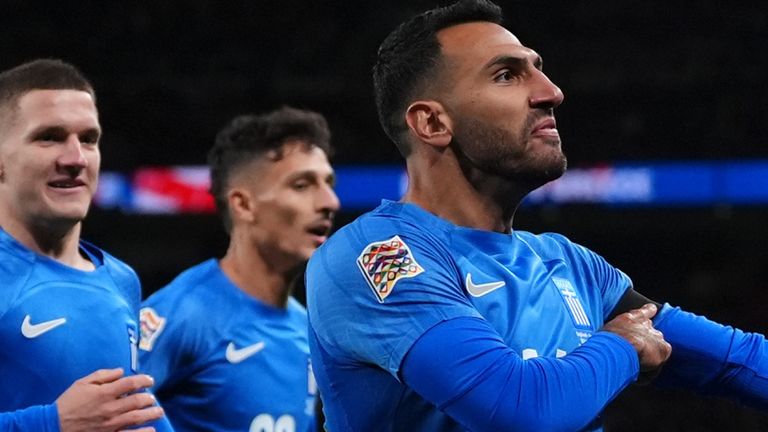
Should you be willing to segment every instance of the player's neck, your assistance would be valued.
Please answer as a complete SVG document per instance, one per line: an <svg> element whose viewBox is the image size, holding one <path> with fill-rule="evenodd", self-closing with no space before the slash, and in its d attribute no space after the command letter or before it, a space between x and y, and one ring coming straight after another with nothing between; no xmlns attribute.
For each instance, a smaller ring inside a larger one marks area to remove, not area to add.
<svg viewBox="0 0 768 432"><path fill-rule="evenodd" d="M59 226L42 224L38 225L26 224L11 218L2 218L0 223L5 231L17 241L27 248L38 254L48 257L62 264L81 270L89 271L94 269L95 265L89 260L81 255L79 246L81 227L81 222L70 225Z"/></svg>
<svg viewBox="0 0 768 432"><path fill-rule="evenodd" d="M225 256L220 261L221 269L234 284L245 293L257 299L263 303L280 308L286 307L290 289L290 282L295 275L295 271L277 269L262 258L260 252L251 247L244 247L238 242L232 241Z"/></svg>
<svg viewBox="0 0 768 432"><path fill-rule="evenodd" d="M514 214L517 207L527 192L521 191L500 178L486 176L479 180L470 180L456 164L449 163L432 165L428 167L420 167L418 163L412 164L410 160L408 164L409 185L402 201L413 203L432 213L457 225L472 228L507 233L511 231Z"/></svg>

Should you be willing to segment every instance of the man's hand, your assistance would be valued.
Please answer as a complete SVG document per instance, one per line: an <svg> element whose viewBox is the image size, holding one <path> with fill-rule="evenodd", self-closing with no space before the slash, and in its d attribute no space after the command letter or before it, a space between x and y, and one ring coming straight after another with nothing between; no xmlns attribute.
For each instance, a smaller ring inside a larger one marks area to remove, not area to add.
<svg viewBox="0 0 768 432"><path fill-rule="evenodd" d="M139 390L150 387L153 383L151 377L144 375L123 376L123 370L118 368L98 370L76 381L56 400L61 432L77 432L81 431L112 432L139 425L158 419L163 415L163 409L155 405L155 397L147 392L133 393ZM137 429L141 432L152 432L154 427Z"/></svg>
<svg viewBox="0 0 768 432"><path fill-rule="evenodd" d="M641 373L654 375L669 357L672 349L670 344L665 341L662 333L654 328L651 319L657 312L657 306L649 303L641 307L619 315L604 325L602 329L616 334L626 339L637 351L640 362L640 369Z"/></svg>

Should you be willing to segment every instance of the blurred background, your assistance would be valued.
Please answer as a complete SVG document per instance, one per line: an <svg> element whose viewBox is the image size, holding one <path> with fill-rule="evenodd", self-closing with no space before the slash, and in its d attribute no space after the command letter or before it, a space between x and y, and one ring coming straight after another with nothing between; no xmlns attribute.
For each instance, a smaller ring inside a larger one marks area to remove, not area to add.
<svg viewBox="0 0 768 432"><path fill-rule="evenodd" d="M768 113L765 102L768 97L768 7L763 0L681 2L677 1L502 1L509 29L543 56L547 73L563 90L567 99L555 113L571 169L567 176L535 194L517 214L514 227L537 232L558 231L598 252L632 277L638 290L649 296L748 330L768 332L765 246L768 239ZM216 132L236 114L269 110L285 104L324 112L332 129L342 206L336 226L344 225L385 197L397 199L402 160L377 123L369 75L379 43L403 18L446 1L311 1L307 0L115 2L48 2L4 0L0 1L0 69L39 57L58 57L78 65L95 84L103 129L104 193L85 225L84 236L132 265L143 280L145 296L167 283L180 271L211 256L222 256L227 240L216 216L205 211L207 199L198 193L208 179L204 171L183 168L202 164ZM606 412L607 431L655 430L678 431L768 430L768 417L730 403L638 386L618 398Z"/></svg>

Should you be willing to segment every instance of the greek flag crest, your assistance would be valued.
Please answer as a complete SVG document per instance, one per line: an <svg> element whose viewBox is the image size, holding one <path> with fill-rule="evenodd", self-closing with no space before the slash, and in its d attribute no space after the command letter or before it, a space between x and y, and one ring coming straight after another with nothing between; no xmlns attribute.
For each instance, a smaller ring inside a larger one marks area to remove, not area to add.
<svg viewBox="0 0 768 432"><path fill-rule="evenodd" d="M552 277L552 280L559 290L567 309L569 312L577 329L588 330L593 330L588 316L575 290L569 280L556 277Z"/></svg>

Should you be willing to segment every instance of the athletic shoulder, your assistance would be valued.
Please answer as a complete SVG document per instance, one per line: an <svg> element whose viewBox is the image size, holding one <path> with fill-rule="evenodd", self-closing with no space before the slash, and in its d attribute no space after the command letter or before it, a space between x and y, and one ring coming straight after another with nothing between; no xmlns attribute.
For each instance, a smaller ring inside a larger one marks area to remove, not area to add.
<svg viewBox="0 0 768 432"><path fill-rule="evenodd" d="M319 248L315 255L323 255L332 251L332 255L347 254L358 255L371 245L393 240L397 237L408 245L412 243L419 244L425 242L432 246L446 243L453 225L429 213L415 205L384 200L380 206L373 210L364 214L339 230L326 242ZM333 260L338 263L345 260Z"/></svg>
<svg viewBox="0 0 768 432"><path fill-rule="evenodd" d="M590 257L598 254L589 249L571 240L567 237L561 234L552 232L548 232L537 234L525 231L514 231L513 235L515 235L522 240L546 261L559 259L569 261L578 260L582 260L586 257Z"/></svg>
<svg viewBox="0 0 768 432"><path fill-rule="evenodd" d="M565 263L571 274L578 281L576 286L582 286L586 292L596 289L602 299L603 317L608 316L625 292L633 285L629 276L611 264L600 255L590 249L572 241L564 235L553 233L534 234L518 230L514 234L527 243L541 258L545 262L559 261Z"/></svg>
<svg viewBox="0 0 768 432"><path fill-rule="evenodd" d="M134 269L126 263L100 248L88 242L81 241L81 246L89 250L90 253L100 256L107 271L114 281L120 286L126 286L136 291L129 294L136 295L138 292L139 298L141 294L140 289L140 284L138 276Z"/></svg>
<svg viewBox="0 0 768 432"><path fill-rule="evenodd" d="M159 372L157 368L163 356L171 352L185 352L192 347L201 346L198 342L216 336L222 330L221 321L225 321L233 315L228 311L222 311L219 290L209 282L218 270L218 262L214 259L210 259L185 270L175 277L171 282L154 293L142 303L140 318L142 331L140 346L143 351L165 352L166 354L154 354L143 359L146 368L150 371L164 376L165 372Z"/></svg>
<svg viewBox="0 0 768 432"><path fill-rule="evenodd" d="M374 363L396 376L403 357L414 341L435 324L459 316L479 316L464 291L454 252L451 247L454 225L412 204L385 202L382 206L358 219L338 232L310 258L306 274L307 298L310 322L319 343L357 361Z"/></svg>
<svg viewBox="0 0 768 432"><path fill-rule="evenodd" d="M34 266L36 262L36 255L22 246L0 228L0 277L2 280L2 285L3 295L0 296L0 318L12 303L17 299L24 287L29 281L33 274Z"/></svg>
<svg viewBox="0 0 768 432"><path fill-rule="evenodd" d="M366 300L373 300L367 297L371 288L380 302L384 299L378 295L388 295L389 289L402 280L418 277L419 282L434 275L450 273L455 267L452 263L454 259L450 247L451 230L455 228L452 224L412 204L385 201L378 208L360 217L337 232L311 256L307 267L306 276L308 299L320 297L333 302L347 302L360 293ZM317 289L318 285L323 285L323 289Z"/></svg>
<svg viewBox="0 0 768 432"><path fill-rule="evenodd" d="M178 319L192 318L192 321L196 321L198 317L208 315L207 311L221 303L220 290L211 289L216 272L220 272L216 259L210 259L186 269L179 274L170 282L147 298L142 304L142 309L151 308L165 316L173 314Z"/></svg>
<svg viewBox="0 0 768 432"><path fill-rule="evenodd" d="M527 231L515 230L513 234L528 244L532 249L550 254L561 253L563 250L572 248L578 245L562 234L551 232L537 233L532 233Z"/></svg>

